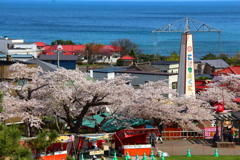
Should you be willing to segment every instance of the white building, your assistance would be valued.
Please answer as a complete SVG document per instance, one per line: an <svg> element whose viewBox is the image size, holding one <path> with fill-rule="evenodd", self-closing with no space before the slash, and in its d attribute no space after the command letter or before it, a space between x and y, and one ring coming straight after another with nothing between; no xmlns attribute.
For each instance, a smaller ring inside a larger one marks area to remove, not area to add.
<svg viewBox="0 0 240 160"><path fill-rule="evenodd" d="M148 82L151 81L155 82L161 80L167 80L170 89L171 88L176 89L176 88L178 73L174 73L158 72L140 71L139 71L132 69L127 70L127 68L109 67L111 68L104 68L100 69L90 70L90 76L95 79L98 80L102 80L105 78L110 79L115 78L115 76L123 74L130 74L130 75L138 78L131 79L129 83L135 87L137 88L140 85Z"/></svg>
<svg viewBox="0 0 240 160"><path fill-rule="evenodd" d="M116 71L115 74L130 74L130 75L138 78L135 78L130 81L131 85L135 86L137 88L139 85L147 83L150 81L157 82L155 81L164 80L168 80L166 81L169 85L169 88L176 89L178 74L179 73L175 73L157 72L140 71L132 70L124 70L122 71Z"/></svg>
<svg viewBox="0 0 240 160"><path fill-rule="evenodd" d="M156 62L151 62L151 65L155 67L156 68L158 68L161 72L174 73L178 73L179 66L179 62L177 61L154 61Z"/></svg>
<svg viewBox="0 0 240 160"><path fill-rule="evenodd" d="M6 35L4 38L0 38L0 54L3 55L17 55L21 57L26 57L25 60L26 60L30 59L27 57L30 57L37 58L37 47L35 43L25 43L23 39L9 39ZM16 60L22 60L25 58L17 59L16 57ZM33 58L29 58L31 59Z"/></svg>
<svg viewBox="0 0 240 160"><path fill-rule="evenodd" d="M128 68L116 67L110 67L108 68L103 68L99 69L89 70L90 76L91 77L96 80L102 80L106 78L107 79L111 79L115 78L115 72L120 71L126 70Z"/></svg>

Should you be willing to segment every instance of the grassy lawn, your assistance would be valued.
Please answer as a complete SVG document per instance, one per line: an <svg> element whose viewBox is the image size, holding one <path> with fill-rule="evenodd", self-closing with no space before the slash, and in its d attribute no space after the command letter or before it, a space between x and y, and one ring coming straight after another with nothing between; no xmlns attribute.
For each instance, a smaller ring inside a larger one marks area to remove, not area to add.
<svg viewBox="0 0 240 160"><path fill-rule="evenodd" d="M216 159L217 160L217 159L222 160L240 160L240 156L228 156L222 155L218 157L215 157L210 155L202 156L196 156L198 155L190 157L182 156L176 156L166 157L163 159L168 160L212 160ZM159 160L161 160L161 158L156 158Z"/></svg>
<svg viewBox="0 0 240 160"><path fill-rule="evenodd" d="M234 156L220 155L219 157L215 157L210 155L201 156L193 155L192 157L180 156L175 156L165 157L164 160L216 160L214 159L219 160L240 160L240 156ZM156 160L161 160L161 157L156 157ZM119 160L124 160L124 158L116 158ZM150 160L149 157L148 160ZM141 160L140 158L139 160Z"/></svg>

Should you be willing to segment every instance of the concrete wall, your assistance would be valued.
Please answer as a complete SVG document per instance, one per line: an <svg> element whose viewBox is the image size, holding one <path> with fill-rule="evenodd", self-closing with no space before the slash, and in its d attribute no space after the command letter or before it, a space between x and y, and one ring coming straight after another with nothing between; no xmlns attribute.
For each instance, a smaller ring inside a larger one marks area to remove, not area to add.
<svg viewBox="0 0 240 160"><path fill-rule="evenodd" d="M109 57L102 55L104 56L99 55L97 59L94 63L105 63L112 64L116 64L117 61L120 57L120 53L112 53L114 54ZM85 59L82 57L81 59L83 63L87 63L87 59Z"/></svg>
<svg viewBox="0 0 240 160"><path fill-rule="evenodd" d="M133 79L130 81L131 85L137 86L143 84L147 83L147 82L151 81L155 82L161 80L168 80L169 88L172 88L172 84L173 82L177 82L177 77L179 76L175 75L170 75L172 76L164 75L158 75L150 74L152 75L146 74L131 74L131 76L134 76L138 78Z"/></svg>
<svg viewBox="0 0 240 160"><path fill-rule="evenodd" d="M171 65L152 65L155 67L159 69L163 72L172 73L178 73L178 70L179 64L173 64Z"/></svg>
<svg viewBox="0 0 240 160"><path fill-rule="evenodd" d="M93 77L92 78L96 80L103 80L103 79L108 77L108 73L97 72L93 72Z"/></svg>

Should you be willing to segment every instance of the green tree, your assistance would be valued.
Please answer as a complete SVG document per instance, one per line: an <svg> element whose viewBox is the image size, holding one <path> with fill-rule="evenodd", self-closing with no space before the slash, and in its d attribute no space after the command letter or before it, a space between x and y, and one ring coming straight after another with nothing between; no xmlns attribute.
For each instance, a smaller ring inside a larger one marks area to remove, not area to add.
<svg viewBox="0 0 240 160"><path fill-rule="evenodd" d="M211 53L207 54L201 58L199 59L202 60L207 60L218 59L220 57L218 57L214 54Z"/></svg>
<svg viewBox="0 0 240 160"><path fill-rule="evenodd" d="M14 160L25 159L25 160L32 159L32 154L30 148L26 147L26 144L20 144L20 140L22 136L21 132L20 131L15 125L7 126L0 124L0 159L5 159L3 158L8 157Z"/></svg>
<svg viewBox="0 0 240 160"><path fill-rule="evenodd" d="M165 57L161 56L162 55L148 54L139 54L138 57L138 61L141 62L146 62L150 61L148 62L156 61L160 61L164 60Z"/></svg>
<svg viewBox="0 0 240 160"><path fill-rule="evenodd" d="M197 78L194 79L199 80L208 80L210 78L206 76L201 76Z"/></svg>
<svg viewBox="0 0 240 160"><path fill-rule="evenodd" d="M3 98L4 95L0 89L0 112L4 111L3 110L2 106Z"/></svg>
<svg viewBox="0 0 240 160"><path fill-rule="evenodd" d="M116 63L117 66L123 66L124 64L122 59L118 59Z"/></svg>
<svg viewBox="0 0 240 160"><path fill-rule="evenodd" d="M59 40L52 41L51 44L52 45L60 45L58 44L65 45L76 45L76 43L75 43L70 40L63 40L59 39Z"/></svg>
<svg viewBox="0 0 240 160"><path fill-rule="evenodd" d="M219 55L219 59L221 59L225 61L226 63L231 64L232 63L230 57L229 58L228 54L220 53Z"/></svg>
<svg viewBox="0 0 240 160"><path fill-rule="evenodd" d="M136 53L133 47L130 52L127 54L135 58L136 60L134 62L138 60L137 54Z"/></svg>
<svg viewBox="0 0 240 160"><path fill-rule="evenodd" d="M166 57L166 59L164 60L169 61L179 61L180 59L180 57L175 51L171 53L170 56Z"/></svg>
<svg viewBox="0 0 240 160"><path fill-rule="evenodd" d="M230 59L231 66L232 65L240 65L240 52L236 53L238 54L233 55Z"/></svg>
<svg viewBox="0 0 240 160"><path fill-rule="evenodd" d="M48 146L49 147L52 142L59 136L57 132L55 131L50 131L52 132L45 130L41 130L37 137L37 138L32 141L32 149L36 150L38 153L45 150Z"/></svg>

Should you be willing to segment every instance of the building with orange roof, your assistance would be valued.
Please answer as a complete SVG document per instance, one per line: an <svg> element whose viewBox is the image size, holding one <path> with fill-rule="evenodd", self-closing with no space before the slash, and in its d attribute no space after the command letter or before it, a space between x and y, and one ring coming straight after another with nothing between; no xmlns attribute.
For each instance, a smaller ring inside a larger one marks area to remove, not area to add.
<svg viewBox="0 0 240 160"><path fill-rule="evenodd" d="M126 55L120 58L123 62L123 66L132 66L134 62L135 59L137 59L129 55Z"/></svg>
<svg viewBox="0 0 240 160"><path fill-rule="evenodd" d="M87 63L87 59L89 58L94 59L94 63L104 63L115 64L117 60L118 59L120 58L120 54L121 50L120 46L104 45L97 49L95 50L98 50L98 53L91 54L90 53L86 53L86 46L84 45L61 45L62 47L62 54L65 55L78 55L80 60L84 63ZM40 55L55 55L55 53L57 50L58 45L51 46L49 45L45 45L42 49L40 53ZM36 43L40 45L37 47L40 47L41 43L38 42ZM88 55L86 54L90 54Z"/></svg>

